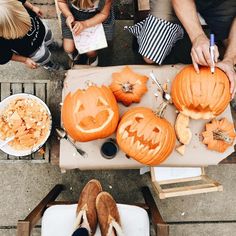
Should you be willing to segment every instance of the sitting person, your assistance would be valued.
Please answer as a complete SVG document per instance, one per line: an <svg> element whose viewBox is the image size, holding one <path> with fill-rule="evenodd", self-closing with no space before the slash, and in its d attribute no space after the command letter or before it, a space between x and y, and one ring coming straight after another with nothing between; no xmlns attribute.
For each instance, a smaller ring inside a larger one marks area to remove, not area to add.
<svg viewBox="0 0 236 236"><path fill-rule="evenodd" d="M124 236L121 228L120 219L119 213L117 208L116 203L110 194L102 191L102 186L98 180L93 179L88 182L83 189L80 195L77 208L77 216L75 224L75 230L72 236L91 236L95 234L97 226L97 222L99 222L99 226L101 231L101 236Z"/></svg>
<svg viewBox="0 0 236 236"><path fill-rule="evenodd" d="M48 28L39 18L43 14L38 7L34 6L26 0L0 0L0 64L5 64L11 60L23 63L29 68L34 69L38 67L38 65L42 66L46 69L58 70L61 67L57 64L56 64L51 61L51 54L48 48L53 42L52 32Z"/></svg>
<svg viewBox="0 0 236 236"><path fill-rule="evenodd" d="M154 63L161 64L166 62L167 56L175 53L177 60L170 63L187 62L192 62L196 71L199 72L198 65L207 66L216 66L225 72L229 79L231 84L230 90L233 98L236 90L235 82L236 76L234 69L234 65L236 61L236 1L232 0L219 1L217 0L167 0L150 0L150 15L143 21L127 29L136 36L139 46L139 52L147 63ZM217 46L215 46L215 62L211 60L209 49L210 43L201 25L198 16L198 12L203 17L211 32L215 34L216 43L221 41L225 43L226 49L223 59L218 62L219 52ZM181 46L181 43L183 38L186 39Z"/></svg>
<svg viewBox="0 0 236 236"><path fill-rule="evenodd" d="M76 36L80 34L80 32L87 28L94 26L100 23L103 23L104 29L106 36L107 41L112 40L113 33L114 19L114 14L112 8L112 0L61 0L57 0L59 8L62 12L61 17L63 44L65 51L73 62L77 60L79 55L75 47L72 33ZM91 51L87 53L88 59L87 65L88 64L95 67L98 63L97 51Z"/></svg>

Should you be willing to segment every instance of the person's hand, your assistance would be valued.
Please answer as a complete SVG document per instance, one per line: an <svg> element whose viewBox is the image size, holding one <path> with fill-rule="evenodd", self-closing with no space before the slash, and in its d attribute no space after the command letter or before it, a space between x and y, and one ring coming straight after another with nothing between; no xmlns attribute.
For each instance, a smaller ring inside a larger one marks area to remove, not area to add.
<svg viewBox="0 0 236 236"><path fill-rule="evenodd" d="M192 43L191 56L193 64L194 67L196 72L199 73L199 69L198 65L207 66L215 66L215 62L219 61L218 60L219 54L218 48L215 44L214 57L214 62L212 62L210 52L210 44L209 40L205 34L201 34L195 38Z"/></svg>
<svg viewBox="0 0 236 236"><path fill-rule="evenodd" d="M86 24L82 21L76 21L73 26L72 31L75 36L79 35L86 27Z"/></svg>
<svg viewBox="0 0 236 236"><path fill-rule="evenodd" d="M73 16L71 15L69 15L66 19L66 24L70 29L72 32L72 26L75 20Z"/></svg>
<svg viewBox="0 0 236 236"><path fill-rule="evenodd" d="M216 62L216 66L226 73L226 75L227 75L230 82L230 92L232 96L231 97L233 100L236 90L236 73L234 69L233 62L233 60L227 59L223 59L223 60L217 63Z"/></svg>
<svg viewBox="0 0 236 236"><path fill-rule="evenodd" d="M43 14L40 8L36 6L33 6L32 11L36 13L38 15L36 16L42 17L43 15Z"/></svg>
<svg viewBox="0 0 236 236"><path fill-rule="evenodd" d="M24 62L27 67L31 69L36 69L38 67L37 63L32 60L33 59L27 58L26 58L25 62Z"/></svg>

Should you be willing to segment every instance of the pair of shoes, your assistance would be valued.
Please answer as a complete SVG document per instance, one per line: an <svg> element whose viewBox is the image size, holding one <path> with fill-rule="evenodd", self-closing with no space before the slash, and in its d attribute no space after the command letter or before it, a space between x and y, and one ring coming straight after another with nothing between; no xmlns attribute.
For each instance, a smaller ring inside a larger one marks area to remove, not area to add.
<svg viewBox="0 0 236 236"><path fill-rule="evenodd" d="M89 57L87 61L87 65L89 65L95 67L98 65L98 56L94 57Z"/></svg>
<svg viewBox="0 0 236 236"><path fill-rule="evenodd" d="M64 70L63 66L59 65L61 64L51 62L50 60L49 62L44 65L43 68L50 71L55 71Z"/></svg>
<svg viewBox="0 0 236 236"><path fill-rule="evenodd" d="M89 235L94 235L96 231L97 221L99 224L102 236L111 236L113 231L117 236L124 236L123 232L122 232L119 213L117 208L116 203L110 194L102 191L102 186L98 180L91 180L86 184L81 193L77 208L77 216L75 226L76 229L81 227L82 224L88 225Z"/></svg>

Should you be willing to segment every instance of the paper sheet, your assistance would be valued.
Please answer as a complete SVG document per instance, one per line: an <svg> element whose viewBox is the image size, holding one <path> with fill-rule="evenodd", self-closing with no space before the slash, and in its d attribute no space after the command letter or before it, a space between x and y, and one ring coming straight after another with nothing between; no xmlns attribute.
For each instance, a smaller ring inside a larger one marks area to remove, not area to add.
<svg viewBox="0 0 236 236"><path fill-rule="evenodd" d="M80 54L86 53L87 52L96 50L100 49L105 48L108 46L102 23L92 27L90 27L84 30L77 36L73 36L74 38L75 46L79 53Z"/></svg>
<svg viewBox="0 0 236 236"><path fill-rule="evenodd" d="M155 180L159 181L166 180L179 179L192 177L196 177L201 175L201 167L192 168L184 167L155 167L153 168L154 172L154 176Z"/></svg>

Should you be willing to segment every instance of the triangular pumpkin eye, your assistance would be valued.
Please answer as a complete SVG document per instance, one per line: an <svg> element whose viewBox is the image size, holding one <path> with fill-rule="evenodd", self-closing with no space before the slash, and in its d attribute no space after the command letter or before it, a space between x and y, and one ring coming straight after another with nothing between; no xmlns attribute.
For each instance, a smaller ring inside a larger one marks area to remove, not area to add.
<svg viewBox="0 0 236 236"><path fill-rule="evenodd" d="M104 106L108 105L105 100L100 97L99 97L97 101L97 106Z"/></svg>
<svg viewBox="0 0 236 236"><path fill-rule="evenodd" d="M152 132L159 133L160 130L156 127L152 130L154 131Z"/></svg>
<svg viewBox="0 0 236 236"><path fill-rule="evenodd" d="M84 106L85 105L81 104L78 111L80 112L84 110L85 110Z"/></svg>

